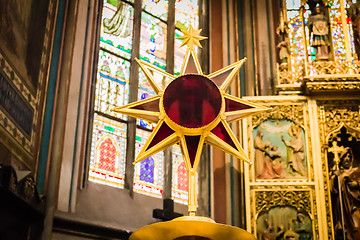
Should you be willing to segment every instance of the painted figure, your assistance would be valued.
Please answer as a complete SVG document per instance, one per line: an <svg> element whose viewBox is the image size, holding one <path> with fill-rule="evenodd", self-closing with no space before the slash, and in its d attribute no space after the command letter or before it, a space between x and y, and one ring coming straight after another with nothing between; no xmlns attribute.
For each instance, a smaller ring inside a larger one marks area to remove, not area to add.
<svg viewBox="0 0 360 240"><path fill-rule="evenodd" d="M298 125L292 124L289 129L288 132L291 137L290 141L285 140L283 135L281 138L288 150L287 153L288 168L290 173L294 173L295 172L301 175L302 176L306 176L307 171L306 168L305 163L304 142L301 133L301 129Z"/></svg>
<svg viewBox="0 0 360 240"><path fill-rule="evenodd" d="M255 171L256 177L257 177L262 174L262 173L264 170L264 163L265 153L265 149L268 145L263 142L263 131L259 130L254 140L255 156Z"/></svg>
<svg viewBox="0 0 360 240"><path fill-rule="evenodd" d="M312 238L312 226L311 219L302 213L298 211L296 219L293 220L293 229L299 236L299 240L311 240Z"/></svg>
<svg viewBox="0 0 360 240"><path fill-rule="evenodd" d="M287 230L284 235L283 238L283 240L297 240L299 239L299 235L295 232L291 230Z"/></svg>
<svg viewBox="0 0 360 240"><path fill-rule="evenodd" d="M350 7L347 10L347 16L351 18L353 30L353 34L355 50L359 60L360 58L360 0L357 0L354 4L351 0L347 0L348 3Z"/></svg>
<svg viewBox="0 0 360 240"><path fill-rule="evenodd" d="M329 49L330 43L328 33L329 35L329 26L328 19L322 11L319 5L318 4L315 8L315 13L309 16L309 25L310 33L312 33L312 44L311 46L315 48L316 59L319 60L327 60L329 57Z"/></svg>
<svg viewBox="0 0 360 240"><path fill-rule="evenodd" d="M265 147L265 151L264 152L265 154L263 162L263 171L258 176L258 178L263 179L272 179L281 178L283 177L281 161L281 154L278 150L277 146L270 145Z"/></svg>
<svg viewBox="0 0 360 240"><path fill-rule="evenodd" d="M340 154L340 159L339 166L335 165L330 177L331 187L333 212L335 233L337 238L342 239L344 235L350 240L360 239L360 172L359 168L353 166L353 154L351 148L347 147Z"/></svg>

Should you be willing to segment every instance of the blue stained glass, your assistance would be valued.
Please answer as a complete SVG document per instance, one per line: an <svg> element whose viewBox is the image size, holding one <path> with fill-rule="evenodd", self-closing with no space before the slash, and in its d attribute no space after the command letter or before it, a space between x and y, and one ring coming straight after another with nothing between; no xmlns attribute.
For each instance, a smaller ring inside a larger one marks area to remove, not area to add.
<svg viewBox="0 0 360 240"><path fill-rule="evenodd" d="M141 18L141 35L140 42L141 40L140 49L140 59L150 63L161 69L166 70L166 37L167 25L163 22L158 19L153 17L147 13L143 12Z"/></svg>
<svg viewBox="0 0 360 240"><path fill-rule="evenodd" d="M154 159L151 157L149 157L145 159L141 162L140 173L140 180L143 181L150 183L154 183Z"/></svg>

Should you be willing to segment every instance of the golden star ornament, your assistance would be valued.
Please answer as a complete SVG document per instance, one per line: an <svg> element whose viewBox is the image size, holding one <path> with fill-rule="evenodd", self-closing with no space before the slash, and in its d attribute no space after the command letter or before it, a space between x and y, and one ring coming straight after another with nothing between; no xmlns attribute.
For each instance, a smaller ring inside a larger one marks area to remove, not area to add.
<svg viewBox="0 0 360 240"><path fill-rule="evenodd" d="M262 106L225 93L246 59L241 60L209 75L204 75L201 68L196 54L194 50L194 45L201 47L199 41L206 38L199 36L200 30L194 30L191 26L189 31L184 31L184 36L179 38L183 40L183 44L188 46L179 76L172 75L146 62L137 60L139 65L156 94L156 96L113 109L113 111L158 124L155 128L135 160L134 164L146 158L175 144L180 145L189 175L189 215L195 214L196 208L195 173L198 166L203 147L205 143L218 148L240 159L251 163L231 129L229 123L269 109ZM157 83L162 81L154 76L170 79L170 83L165 87Z"/></svg>

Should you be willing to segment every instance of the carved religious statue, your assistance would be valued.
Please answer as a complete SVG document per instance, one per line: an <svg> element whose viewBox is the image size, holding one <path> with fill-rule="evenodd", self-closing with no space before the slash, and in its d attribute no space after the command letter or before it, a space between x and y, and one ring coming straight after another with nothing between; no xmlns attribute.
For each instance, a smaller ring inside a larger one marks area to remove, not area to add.
<svg viewBox="0 0 360 240"><path fill-rule="evenodd" d="M330 178L332 198L332 202L334 222L334 230L336 238L343 239L356 240L360 239L360 172L359 168L353 166L353 154L351 148L338 148L336 143L333 145L337 147L333 147L329 151L334 153L334 159L335 165L331 173ZM340 160L338 155L340 152Z"/></svg>
<svg viewBox="0 0 360 240"><path fill-rule="evenodd" d="M280 137L286 146L288 150L288 154L287 157L289 172L292 173L296 172L302 176L306 176L307 171L306 168L305 163L304 142L303 138L301 134L301 127L295 124L292 124L289 128L288 132L291 137L291 141L285 140L284 136Z"/></svg>
<svg viewBox="0 0 360 240"><path fill-rule="evenodd" d="M277 47L279 50L279 55L281 67L287 68L289 55L290 55L290 49L289 44L288 31L289 29L287 23L284 19L284 15L282 10L280 13L280 23L277 29L276 28L276 32L280 37L280 42L277 46Z"/></svg>
<svg viewBox="0 0 360 240"><path fill-rule="evenodd" d="M312 35L312 41L311 46L315 48L315 53L317 61L318 60L327 60L329 57L329 48L330 44L329 37L329 23L328 19L324 13L319 5L317 5L314 10L315 12L310 15L309 18L309 28L310 32Z"/></svg>
<svg viewBox="0 0 360 240"><path fill-rule="evenodd" d="M360 58L360 0L357 0L354 4L351 0L347 0L348 3L350 7L347 10L347 16L351 18L353 30L353 34L355 50L359 60Z"/></svg>
<svg viewBox="0 0 360 240"><path fill-rule="evenodd" d="M255 169L256 177L260 179L271 179L282 178L283 176L281 160L281 154L276 145L273 145L267 142L263 142L263 131L259 130L254 140L255 156Z"/></svg>

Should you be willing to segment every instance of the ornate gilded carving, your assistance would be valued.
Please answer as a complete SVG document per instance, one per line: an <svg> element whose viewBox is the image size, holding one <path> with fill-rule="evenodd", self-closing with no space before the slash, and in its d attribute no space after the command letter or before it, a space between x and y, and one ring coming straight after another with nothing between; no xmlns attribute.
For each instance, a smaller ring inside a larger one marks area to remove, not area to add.
<svg viewBox="0 0 360 240"><path fill-rule="evenodd" d="M331 208L331 203L329 187L329 177L328 172L329 172L327 160L327 151L328 145L327 141L331 139L337 135L342 127L346 127L348 133L355 137L359 139L360 135L360 99L358 100L321 100L317 101L318 107L318 119L320 127L321 158L322 162L322 173L323 173L326 210L327 225L328 235L333 237L333 226Z"/></svg>
<svg viewBox="0 0 360 240"><path fill-rule="evenodd" d="M271 106L272 108L271 110L257 115L252 117L252 123L253 127L255 127L259 125L264 121L269 119L280 120L284 120L284 119L292 121L296 124L301 125L299 126L304 126L304 105L300 104L293 104L291 105L279 105Z"/></svg>
<svg viewBox="0 0 360 240"><path fill-rule="evenodd" d="M290 206L294 207L299 211L303 210L307 212L307 213L311 215L311 208L310 191L257 191L255 194L256 203L255 201L256 213L257 215L263 211L269 211L270 208L277 206Z"/></svg>

